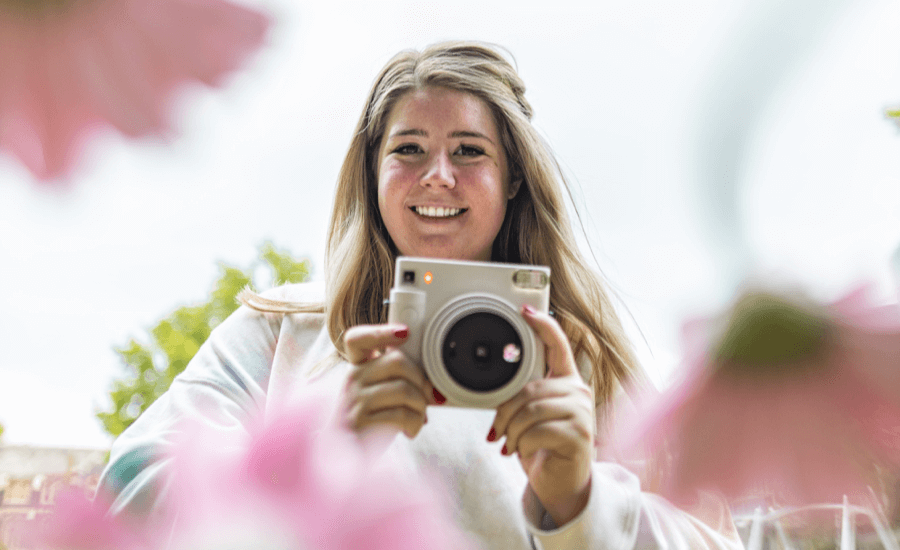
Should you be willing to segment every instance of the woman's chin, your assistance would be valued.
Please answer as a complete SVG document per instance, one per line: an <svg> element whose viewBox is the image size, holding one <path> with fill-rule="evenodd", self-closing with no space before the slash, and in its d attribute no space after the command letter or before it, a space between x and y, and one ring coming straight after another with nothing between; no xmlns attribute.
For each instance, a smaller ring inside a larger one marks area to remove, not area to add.
<svg viewBox="0 0 900 550"><path fill-rule="evenodd" d="M490 261L491 255L491 251L489 247L486 251L478 251L450 246L424 246L411 249L408 253L401 251L401 254L405 256L427 258L452 260L473 261Z"/></svg>

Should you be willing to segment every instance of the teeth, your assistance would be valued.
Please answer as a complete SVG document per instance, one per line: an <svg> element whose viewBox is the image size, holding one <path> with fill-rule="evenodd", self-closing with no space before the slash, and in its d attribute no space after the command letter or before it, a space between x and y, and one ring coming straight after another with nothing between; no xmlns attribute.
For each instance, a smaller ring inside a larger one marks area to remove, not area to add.
<svg viewBox="0 0 900 550"><path fill-rule="evenodd" d="M415 210L419 215L427 217L452 217L457 215L463 210L458 208L430 207L422 207L416 206Z"/></svg>

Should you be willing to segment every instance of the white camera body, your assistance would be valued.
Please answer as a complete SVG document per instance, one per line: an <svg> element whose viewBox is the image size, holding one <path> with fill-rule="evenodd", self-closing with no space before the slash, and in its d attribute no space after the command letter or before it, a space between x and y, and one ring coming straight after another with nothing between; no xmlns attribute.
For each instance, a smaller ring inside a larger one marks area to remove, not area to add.
<svg viewBox="0 0 900 550"><path fill-rule="evenodd" d="M422 367L431 383L447 400L446 405L476 408L494 408L516 395L528 381L543 377L545 372L544 345L522 317L521 310L526 303L539 312L548 312L550 297L550 268L541 266L405 257L397 257L394 284L390 293L388 322L408 325L410 335L401 347L410 360Z"/></svg>

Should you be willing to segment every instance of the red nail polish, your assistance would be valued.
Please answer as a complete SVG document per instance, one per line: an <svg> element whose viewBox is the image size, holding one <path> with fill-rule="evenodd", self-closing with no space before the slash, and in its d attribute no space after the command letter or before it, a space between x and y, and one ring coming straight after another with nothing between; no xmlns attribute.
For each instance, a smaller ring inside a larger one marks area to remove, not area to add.
<svg viewBox="0 0 900 550"><path fill-rule="evenodd" d="M435 400L438 405L442 404L447 401L446 400L446 399L437 389L433 389L433 395Z"/></svg>
<svg viewBox="0 0 900 550"><path fill-rule="evenodd" d="M508 454L508 450L506 445L504 444L501 450L501 452L503 455L507 455Z"/></svg>
<svg viewBox="0 0 900 550"><path fill-rule="evenodd" d="M536 314L536 310L531 306L527 304L523 306L523 312L528 313L526 314L532 315Z"/></svg>
<svg viewBox="0 0 900 550"><path fill-rule="evenodd" d="M495 428L492 427L487 437L487 441L492 442L496 439L496 433Z"/></svg>
<svg viewBox="0 0 900 550"><path fill-rule="evenodd" d="M399 329L394 332L395 337L400 338L404 338L408 337L408 329L406 328L402 328L404 329Z"/></svg>

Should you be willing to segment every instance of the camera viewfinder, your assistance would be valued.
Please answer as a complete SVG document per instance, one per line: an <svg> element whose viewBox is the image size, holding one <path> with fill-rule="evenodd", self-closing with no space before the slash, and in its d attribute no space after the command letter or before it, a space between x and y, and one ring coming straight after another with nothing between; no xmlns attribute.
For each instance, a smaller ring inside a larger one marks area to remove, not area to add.
<svg viewBox="0 0 900 550"><path fill-rule="evenodd" d="M549 282L549 278L545 272L534 270L523 270L525 269L516 271L513 275L513 282L515 286L525 289L533 289L537 290L546 287Z"/></svg>

